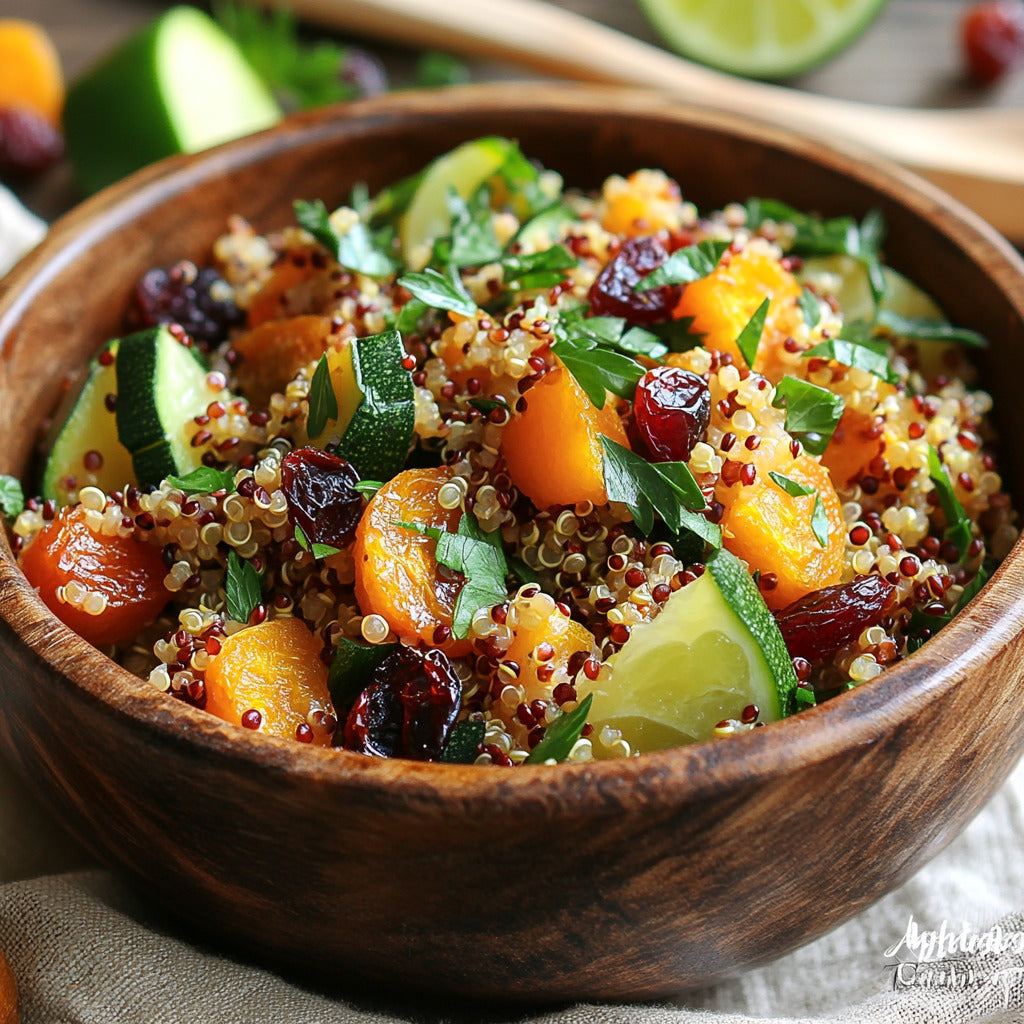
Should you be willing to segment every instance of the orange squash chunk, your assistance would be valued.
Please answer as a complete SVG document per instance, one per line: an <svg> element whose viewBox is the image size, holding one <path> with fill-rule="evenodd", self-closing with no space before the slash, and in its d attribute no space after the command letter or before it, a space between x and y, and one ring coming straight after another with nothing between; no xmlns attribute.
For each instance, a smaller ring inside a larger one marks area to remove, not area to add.
<svg viewBox="0 0 1024 1024"><path fill-rule="evenodd" d="M299 618L284 618L266 621L222 639L219 652L210 660L205 673L206 710L224 720L275 736L297 739L323 746L329 746L337 720L328 689L328 668L321 658L323 644Z"/></svg>
<svg viewBox="0 0 1024 1024"><path fill-rule="evenodd" d="M746 363L735 341L766 297L770 300L765 326L754 369L777 382L783 371L779 352L789 332L803 318L797 305L802 289L796 278L768 253L758 248L749 247L721 262L711 274L685 286L680 300L673 313L676 318L693 317L691 330L705 335L704 348L730 353L739 367Z"/></svg>
<svg viewBox="0 0 1024 1024"><path fill-rule="evenodd" d="M385 484L370 501L357 528L353 554L355 565L355 594L363 614L379 613L402 640L414 646L418 641L441 647L452 656L461 656L471 649L470 641L451 639L436 645L435 632L438 626L452 627L454 606L463 581L459 575L438 564L435 556L436 542L430 537L395 524L404 521L456 532L462 513L461 508L444 509L437 499L441 488L451 477L444 467L407 469Z"/></svg>
<svg viewBox="0 0 1024 1024"><path fill-rule="evenodd" d="M777 465L758 467L758 474L753 484L716 488L716 496L726 507L722 522L724 544L732 553L745 560L753 570L774 574L777 582L773 589L761 589L766 602L772 610L782 609L807 593L840 582L844 562L845 528L841 505L826 467L805 454L793 459L780 459ZM812 529L811 519L815 504L815 494L793 497L786 492L768 476L769 469L813 489L820 497L828 523L827 542L823 547Z"/></svg>
<svg viewBox="0 0 1024 1024"><path fill-rule="evenodd" d="M159 549L129 537L107 536L95 532L87 525L85 508L78 505L63 510L37 534L19 557L22 570L49 609L63 622L89 642L100 647L129 641L158 616L170 596L163 583L167 571Z"/></svg>
<svg viewBox="0 0 1024 1024"><path fill-rule="evenodd" d="M317 247L304 247L287 251L274 265L270 275L250 304L247 316L249 327L255 327L265 322L285 317L289 312L288 293L304 283L322 271L322 265L318 267L312 258Z"/></svg>
<svg viewBox="0 0 1024 1024"><path fill-rule="evenodd" d="M501 449L514 485L541 510L556 505L572 505L586 500L600 506L608 502L603 475L603 451L599 436L604 435L626 447L630 447L625 430L611 398L598 410L569 372L560 365L546 375L522 397L526 408L513 414L502 435Z"/></svg>
<svg viewBox="0 0 1024 1024"><path fill-rule="evenodd" d="M255 406L266 407L273 393L282 391L301 368L320 358L329 347L342 347L348 341L345 335L331 333L331 318L321 316L306 315L263 323L242 335L232 345L239 357L236 372L240 390Z"/></svg>
<svg viewBox="0 0 1024 1024"><path fill-rule="evenodd" d="M520 666L517 682L524 690L524 699L527 703L536 699L551 699L554 688L561 682L571 682L566 667L572 655L581 651L596 657L598 653L594 636L587 628L565 615L547 594L527 599L519 599L511 605L517 614L511 643L503 658ZM545 682L538 673L545 665L554 670Z"/></svg>
<svg viewBox="0 0 1024 1024"><path fill-rule="evenodd" d="M874 432L876 415L862 413L848 407L843 413L822 456L822 463L829 469L832 478L838 487L845 487L884 450L884 440Z"/></svg>
<svg viewBox="0 0 1024 1024"><path fill-rule="evenodd" d="M55 127L59 126L65 95L64 80L58 55L53 42L41 26L33 22L17 19L0 19L0 107L23 107L39 114Z"/></svg>

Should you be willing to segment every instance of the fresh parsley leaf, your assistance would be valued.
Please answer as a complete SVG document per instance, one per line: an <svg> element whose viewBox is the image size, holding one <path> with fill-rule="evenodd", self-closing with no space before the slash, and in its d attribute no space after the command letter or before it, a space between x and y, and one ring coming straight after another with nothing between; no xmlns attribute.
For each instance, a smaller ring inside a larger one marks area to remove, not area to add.
<svg viewBox="0 0 1024 1024"><path fill-rule="evenodd" d="M393 327L404 335L415 332L418 328L421 319L429 307L419 299L414 298L405 303L394 322Z"/></svg>
<svg viewBox="0 0 1024 1024"><path fill-rule="evenodd" d="M308 109L355 98L360 91L344 79L342 72L346 59L345 51L333 43L325 42L309 45L300 42L294 18L285 8L265 15L249 5L230 3L213 4L213 13L223 29L234 41L253 70L288 110Z"/></svg>
<svg viewBox="0 0 1024 1024"><path fill-rule="evenodd" d="M815 536L823 548L827 547L829 536L829 524L827 514L822 501L820 494L816 494L815 501L811 517L811 526Z"/></svg>
<svg viewBox="0 0 1024 1024"><path fill-rule="evenodd" d="M236 469L226 470L219 470L205 466L200 466L183 476L171 475L166 478L166 482L188 494L203 493L211 493L223 490L229 492L235 491L235 481Z"/></svg>
<svg viewBox="0 0 1024 1024"><path fill-rule="evenodd" d="M725 251L729 248L729 242L704 240L699 243L680 249L673 253L657 268L638 282L634 288L634 292L645 292L664 285L673 285L692 282L707 276L713 272Z"/></svg>
<svg viewBox="0 0 1024 1024"><path fill-rule="evenodd" d="M509 290L518 291L552 287L565 279L564 271L577 266L577 260L562 244L556 244L545 250L527 255L508 254L501 256L500 261L504 281Z"/></svg>
<svg viewBox="0 0 1024 1024"><path fill-rule="evenodd" d="M621 397L632 399L637 384L646 371L637 361L617 352L598 347L586 351L564 342L557 342L551 349L559 358L598 409L603 409L608 391Z"/></svg>
<svg viewBox="0 0 1024 1024"><path fill-rule="evenodd" d="M432 260L441 265L451 264L457 267L477 266L498 260L502 254L502 247L496 238L490 200L490 190L484 184L468 201L464 200L453 187L449 186L446 202L450 220L449 236L436 240Z"/></svg>
<svg viewBox="0 0 1024 1024"><path fill-rule="evenodd" d="M741 332L736 341L737 346L744 357L748 367L753 368L764 327L770 303L769 299L765 298L759 306Z"/></svg>
<svg viewBox="0 0 1024 1024"><path fill-rule="evenodd" d="M775 471L769 471L770 478L784 491L789 495L795 497L806 496L815 493L815 488L808 486Z"/></svg>
<svg viewBox="0 0 1024 1024"><path fill-rule="evenodd" d="M816 697L812 689L805 686L797 686L792 692L796 704L805 708L815 706L817 702Z"/></svg>
<svg viewBox="0 0 1024 1024"><path fill-rule="evenodd" d="M260 578L255 568L250 561L240 558L235 551L231 550L228 555L225 590L227 611L232 620L243 623L247 623L253 611L262 599Z"/></svg>
<svg viewBox="0 0 1024 1024"><path fill-rule="evenodd" d="M937 450L929 445L928 454L929 476L935 486L940 505L946 520L945 538L952 541L956 546L959 560L963 559L973 536L970 520L955 494L952 483L947 473Z"/></svg>
<svg viewBox="0 0 1024 1024"><path fill-rule="evenodd" d="M0 474L0 511L9 518L14 518L24 509L25 501L21 483L16 477L5 474Z"/></svg>
<svg viewBox="0 0 1024 1024"><path fill-rule="evenodd" d="M361 480L354 484L354 489L358 492L366 496L371 497L383 486L383 482L375 480Z"/></svg>
<svg viewBox="0 0 1024 1024"><path fill-rule="evenodd" d="M506 185L515 212L521 223L527 222L559 200L560 196L553 196L541 186L540 171L523 153L518 144L512 144L502 165L497 172Z"/></svg>
<svg viewBox="0 0 1024 1024"><path fill-rule="evenodd" d="M485 731L485 725L483 721L467 719L455 724L440 757L441 762L445 763L466 764L473 764L479 754Z"/></svg>
<svg viewBox="0 0 1024 1024"><path fill-rule="evenodd" d="M786 409L785 429L811 454L820 455L825 451L844 410L844 402L842 397L802 379L788 376L782 378L776 389L773 406Z"/></svg>
<svg viewBox="0 0 1024 1024"><path fill-rule="evenodd" d="M312 235L325 248L332 254L340 265L351 271L374 277L386 277L395 270L396 264L386 253L376 247L366 225L357 220L345 234L339 235L331 224L329 212L321 200L307 201L295 199L293 206L298 224Z"/></svg>
<svg viewBox="0 0 1024 1024"><path fill-rule="evenodd" d="M531 239L536 235L543 235L545 239L558 237L562 225L573 221L575 217L572 210L559 199L552 201L545 207L521 224L512 241L520 244L524 239Z"/></svg>
<svg viewBox="0 0 1024 1024"><path fill-rule="evenodd" d="M427 306L457 313L467 317L476 316L477 306L467 290L456 267L449 265L443 274L431 267L427 267L422 272L406 274L396 282L404 287Z"/></svg>
<svg viewBox="0 0 1024 1024"><path fill-rule="evenodd" d="M434 50L430 50L423 53L417 61L414 74L414 85L419 88L439 88L468 83L472 78L467 64L449 54Z"/></svg>
<svg viewBox="0 0 1024 1024"><path fill-rule="evenodd" d="M522 559L517 556L507 555L507 560L509 571L514 576L523 584L538 583L540 579L539 575Z"/></svg>
<svg viewBox="0 0 1024 1024"><path fill-rule="evenodd" d="M587 694L574 710L563 715L548 726L544 736L526 759L526 764L542 764L548 761L564 762L580 737L592 704L593 694Z"/></svg>
<svg viewBox="0 0 1024 1024"><path fill-rule="evenodd" d="M395 643L369 644L342 636L337 642L328 677L328 687L335 710L344 715L369 683L373 674L380 664L399 646Z"/></svg>
<svg viewBox="0 0 1024 1024"><path fill-rule="evenodd" d="M452 633L457 638L466 638L474 614L481 608L503 603L508 597L505 580L509 572L501 542L500 530L485 534L472 514L462 514L457 533L415 523L400 522L395 525L424 534L436 541L435 557L438 563L464 576L464 583L458 594L453 612Z"/></svg>
<svg viewBox="0 0 1024 1024"><path fill-rule="evenodd" d="M633 355L642 355L648 358L657 360L668 353L669 349L656 334L638 326L634 326L625 331L617 341L613 343L613 347L626 354Z"/></svg>
<svg viewBox="0 0 1024 1024"><path fill-rule="evenodd" d="M815 356L827 359L833 359L844 365L865 370L887 383L898 384L898 378L886 356L866 345L840 338L825 341L803 352L804 359Z"/></svg>
<svg viewBox="0 0 1024 1024"><path fill-rule="evenodd" d="M990 577L990 573L986 567L982 565L970 583L965 586L960 596L953 609L954 614L960 612L979 592Z"/></svg>
<svg viewBox="0 0 1024 1024"><path fill-rule="evenodd" d="M805 213L777 200L751 197L747 203L747 226L753 231L766 221L792 224L795 229L792 252L815 255L844 254L854 257L865 265L876 307L884 294L885 284L878 252L885 235L885 224L881 212L876 209L870 210L859 226L852 217L844 216L826 220L818 216Z"/></svg>
<svg viewBox="0 0 1024 1024"><path fill-rule="evenodd" d="M311 438L319 437L326 428L328 421L337 421L339 414L338 403L330 373L327 354L325 353L318 362L310 386L308 400L309 406L307 420L307 435Z"/></svg>
<svg viewBox="0 0 1024 1024"><path fill-rule="evenodd" d="M650 463L602 434L604 483L610 501L620 501L627 505L640 531L647 537L655 527L656 512L674 535L686 530L695 533L714 548L721 546L721 529L697 513L706 507L704 496L685 463Z"/></svg>
<svg viewBox="0 0 1024 1024"><path fill-rule="evenodd" d="M955 327L941 319L904 317L889 310L881 309L878 313L876 320L876 328L881 328L886 332L906 339L932 341L955 342L972 348L982 348L988 345L987 339L979 333L969 329Z"/></svg>
<svg viewBox="0 0 1024 1024"><path fill-rule="evenodd" d="M806 324L813 330L821 322L823 302L817 294L804 285L798 302Z"/></svg>
<svg viewBox="0 0 1024 1024"><path fill-rule="evenodd" d="M304 550L312 554L315 559L324 559L340 553L340 549L331 545L315 542L311 545L304 531L296 524L294 532L295 539Z"/></svg>
<svg viewBox="0 0 1024 1024"><path fill-rule="evenodd" d="M648 330L658 338L673 352L683 352L703 345L706 334L693 330L694 317L686 316L678 319L648 325Z"/></svg>

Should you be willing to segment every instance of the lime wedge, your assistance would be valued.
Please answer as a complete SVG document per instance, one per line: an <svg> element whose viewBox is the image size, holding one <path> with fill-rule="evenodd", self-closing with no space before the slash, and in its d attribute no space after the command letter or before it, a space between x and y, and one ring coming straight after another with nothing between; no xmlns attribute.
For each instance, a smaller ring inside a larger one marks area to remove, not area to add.
<svg viewBox="0 0 1024 1024"><path fill-rule="evenodd" d="M870 24L883 7L886 0L640 0L640 7L668 44L685 56L732 73L766 79L782 79L802 73L822 63L854 41Z"/></svg>
<svg viewBox="0 0 1024 1024"><path fill-rule="evenodd" d="M612 669L610 681L595 691L589 721L598 732L606 725L621 732L633 751L648 752L711 738L716 724L725 719L739 719L747 705L757 705L761 721L775 721L790 713L796 678L781 633L744 564L724 548L709 557L704 575L671 595L661 613L652 621L634 626L629 640L609 662Z"/></svg>
<svg viewBox="0 0 1024 1024"><path fill-rule="evenodd" d="M69 156L80 185L92 192L151 162L179 152L195 152L248 133L266 128L280 120L281 112L276 101L235 44L211 18L193 7L172 7L77 80L68 91L63 118Z"/></svg>
<svg viewBox="0 0 1024 1024"><path fill-rule="evenodd" d="M420 271L428 262L433 241L449 232L450 219L447 206L448 191L452 187L465 200L504 165L515 144L508 139L497 137L484 137L466 143L438 158L426 168L421 181L399 225L399 233L405 262L412 269Z"/></svg>

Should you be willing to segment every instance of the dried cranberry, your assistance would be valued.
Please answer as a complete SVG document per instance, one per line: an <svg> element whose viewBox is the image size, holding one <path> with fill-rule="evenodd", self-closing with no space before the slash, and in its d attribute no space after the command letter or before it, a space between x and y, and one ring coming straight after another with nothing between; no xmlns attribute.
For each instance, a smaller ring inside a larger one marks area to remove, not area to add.
<svg viewBox="0 0 1024 1024"><path fill-rule="evenodd" d="M895 598L896 588L880 575L866 575L851 582L827 587L804 596L777 613L777 621L791 657L800 657L817 663L830 658L843 647L852 642L864 630L877 623L891 607Z"/></svg>
<svg viewBox="0 0 1024 1024"><path fill-rule="evenodd" d="M299 527L309 542L340 547L352 540L364 507L364 498L354 487L359 481L358 473L348 462L333 454L310 447L303 447L287 453L281 461L281 488L288 501L288 518L293 527Z"/></svg>
<svg viewBox="0 0 1024 1024"><path fill-rule="evenodd" d="M669 254L657 237L645 236L626 240L618 253L602 270L588 292L592 315L622 317L631 323L652 323L668 320L679 299L682 290L677 286L664 286L644 292L635 292L635 287L640 280L663 263Z"/></svg>
<svg viewBox="0 0 1024 1024"><path fill-rule="evenodd" d="M41 173L56 163L63 154L64 140L60 132L35 110L22 107L0 107L0 173L14 177L26 177Z"/></svg>
<svg viewBox="0 0 1024 1024"><path fill-rule="evenodd" d="M709 387L702 377L688 370L671 366L659 366L648 371L638 383L634 400L634 412L636 425L654 461L686 461L698 441L702 439L709 425L711 403Z"/></svg>
<svg viewBox="0 0 1024 1024"><path fill-rule="evenodd" d="M230 328L243 324L245 317L231 298L217 297L217 291L222 289L224 295L230 294L230 287L213 267L198 269L190 261L182 261L169 268L156 267L146 272L137 285L128 317L129 326L137 329L176 322L204 349L225 340Z"/></svg>
<svg viewBox="0 0 1024 1024"><path fill-rule="evenodd" d="M990 85L1002 77L1013 67L1024 62L1024 3L995 0L991 2L976 3L969 8L960 23L961 47L968 72L975 81L984 85Z"/></svg>
<svg viewBox="0 0 1024 1024"><path fill-rule="evenodd" d="M439 650L422 651L402 645L384 659L375 671L369 684L357 698L345 722L344 745L346 749L381 757L402 757L417 760L438 760L454 725L460 703L461 685L447 656Z"/></svg>

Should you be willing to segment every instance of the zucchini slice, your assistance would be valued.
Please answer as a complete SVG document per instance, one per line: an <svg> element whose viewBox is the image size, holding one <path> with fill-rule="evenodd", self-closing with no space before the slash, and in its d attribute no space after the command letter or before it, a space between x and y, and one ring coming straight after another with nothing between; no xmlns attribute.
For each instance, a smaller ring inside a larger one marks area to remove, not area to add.
<svg viewBox="0 0 1024 1024"><path fill-rule="evenodd" d="M191 446L186 430L191 420L204 412L213 397L207 384L207 370L196 351L178 341L166 327L155 327L120 339L116 362L117 404L116 423L119 440L131 454L132 464L139 484L158 483L170 474L184 475L202 464L200 450Z"/></svg>
<svg viewBox="0 0 1024 1024"><path fill-rule="evenodd" d="M56 500L60 505L68 504L73 494L86 486L95 486L108 493L136 482L130 453L119 440L114 409L117 397L117 387L115 362L119 344L116 340L109 343L101 354L91 362L81 388L71 395L56 419L61 425L50 448L41 483L41 492L44 498Z"/></svg>

